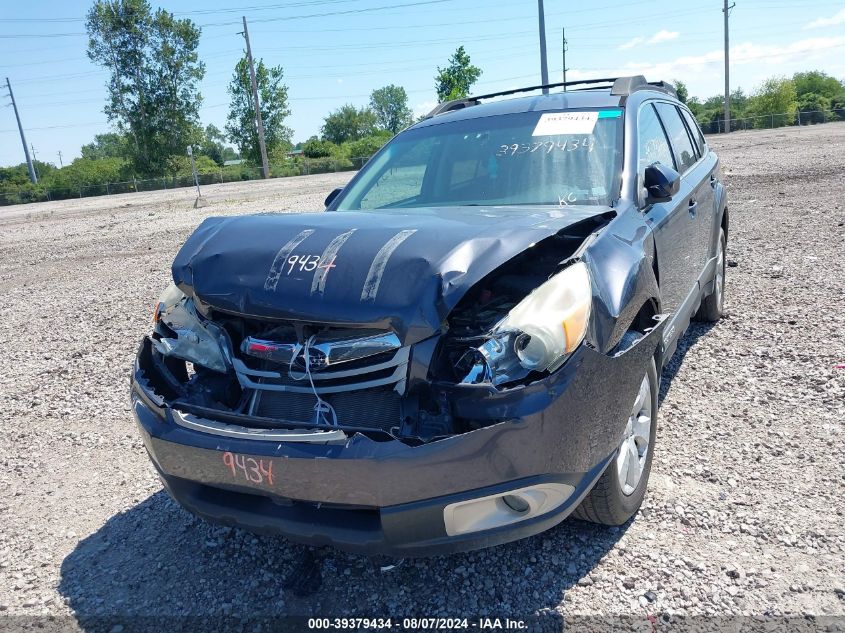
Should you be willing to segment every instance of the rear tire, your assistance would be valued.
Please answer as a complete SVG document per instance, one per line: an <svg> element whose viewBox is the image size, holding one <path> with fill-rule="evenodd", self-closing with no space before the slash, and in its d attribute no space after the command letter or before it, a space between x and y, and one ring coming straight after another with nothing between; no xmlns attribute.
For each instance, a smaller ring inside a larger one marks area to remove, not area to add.
<svg viewBox="0 0 845 633"><path fill-rule="evenodd" d="M615 526L624 524L639 510L645 495L653 457L657 423L657 405L659 385L654 360L651 359L647 368L631 414L626 423L625 436L616 454L593 488L573 513L573 517L602 525ZM642 432L642 422L633 421L635 417L639 420L646 410L650 415L647 444L644 455L639 456L640 472L638 479L634 482L625 467L625 451L629 451L628 460L633 459L638 448L642 448L643 437L635 435ZM641 335L630 332L626 337L632 334L638 339Z"/></svg>
<svg viewBox="0 0 845 633"><path fill-rule="evenodd" d="M706 322L716 322L720 320L723 314L726 261L725 255L726 243L726 237L723 229L720 229L718 248L716 258L716 270L714 278L714 288L710 295L703 299L700 307L695 316L695 320Z"/></svg>

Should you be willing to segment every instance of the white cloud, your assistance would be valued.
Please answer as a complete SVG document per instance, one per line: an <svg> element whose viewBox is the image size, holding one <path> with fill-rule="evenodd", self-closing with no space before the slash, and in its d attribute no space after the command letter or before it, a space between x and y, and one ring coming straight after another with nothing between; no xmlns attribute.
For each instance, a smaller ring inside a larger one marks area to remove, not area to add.
<svg viewBox="0 0 845 633"><path fill-rule="evenodd" d="M818 28L845 24L845 9L843 9L829 18L819 18L807 24L802 28L809 29Z"/></svg>
<svg viewBox="0 0 845 633"><path fill-rule="evenodd" d="M640 37L636 37L631 40L619 46L619 50L625 50L633 48L640 44L644 42L644 38Z"/></svg>
<svg viewBox="0 0 845 633"><path fill-rule="evenodd" d="M617 48L620 50L629 50L643 44L657 44L677 39L681 35L677 32L664 30L660 30L648 39L641 37L636 37L624 43Z"/></svg>
<svg viewBox="0 0 845 633"><path fill-rule="evenodd" d="M648 40L648 44L655 44L674 40L679 37L679 32L674 31L660 30Z"/></svg>
<svg viewBox="0 0 845 633"><path fill-rule="evenodd" d="M437 101L432 100L420 103L416 105L412 108L413 112L413 115L415 119L427 114L437 105Z"/></svg>
<svg viewBox="0 0 845 633"><path fill-rule="evenodd" d="M775 75L787 75L810 68L817 68L835 76L845 76L845 65L840 62L843 57L837 50L845 52L845 36L808 38L781 45L762 45L751 42L740 43L731 47L731 83L733 87L743 87L747 93L760 83L761 79ZM628 63L621 66L605 67L574 68L568 71L568 78L575 80L603 76L612 77L617 76L644 75L649 81L682 79L687 85L692 95L703 97L718 93L723 87L724 75L724 57L722 48L718 48L702 54L683 56L658 63L641 60Z"/></svg>
<svg viewBox="0 0 845 633"><path fill-rule="evenodd" d="M795 41L787 45L761 45L748 42L739 44L731 48L730 54L731 67L752 64L774 66L779 66L792 61L799 61L803 63L815 57L825 57L824 52L845 47L845 37L819 37ZM670 61L658 63L645 63L631 62L620 68L608 69L611 75L621 75L642 74L651 80L665 79L670 81L676 77L682 79L702 73L722 73L724 54L722 49L716 49L701 55L680 57Z"/></svg>

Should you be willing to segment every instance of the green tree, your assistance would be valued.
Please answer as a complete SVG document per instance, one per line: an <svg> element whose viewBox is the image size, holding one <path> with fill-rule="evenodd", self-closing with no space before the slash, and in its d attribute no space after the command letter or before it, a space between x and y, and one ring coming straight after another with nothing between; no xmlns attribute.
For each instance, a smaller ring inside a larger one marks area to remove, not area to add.
<svg viewBox="0 0 845 633"><path fill-rule="evenodd" d="M390 140L391 136L390 132L382 132L377 134L366 137L359 140L347 142L345 145L346 154L351 158L369 158L374 154L384 145Z"/></svg>
<svg viewBox="0 0 845 633"><path fill-rule="evenodd" d="M228 146L226 142L227 140L223 132L213 124L208 124L203 132L202 138L198 146L199 154L207 156L221 167L225 161L234 159L238 156L234 149Z"/></svg>
<svg viewBox="0 0 845 633"><path fill-rule="evenodd" d="M288 103L288 88L283 82L284 73L282 66L268 67L259 58L255 69L261 112L265 133L265 144L268 155L285 151L291 147L292 130L284 124L285 120L291 113ZM257 165L261 165L261 159L251 82L247 57L245 56L237 62L232 80L229 85L228 90L231 99L227 121L225 128L230 140L234 143L243 158Z"/></svg>
<svg viewBox="0 0 845 633"><path fill-rule="evenodd" d="M321 140L314 137L305 142L301 148L304 156L310 158L319 158L332 156L337 150L337 146L332 142L325 140Z"/></svg>
<svg viewBox="0 0 845 633"><path fill-rule="evenodd" d="M831 99L841 94L845 93L845 85L835 78L830 76L823 72L819 71L810 71L804 72L794 73L793 80L797 97L807 94L814 94Z"/></svg>
<svg viewBox="0 0 845 633"><path fill-rule="evenodd" d="M394 135L411 124L412 120L412 112L408 106L408 97L405 88L391 84L373 91L370 98L370 108L375 114L378 126Z"/></svg>
<svg viewBox="0 0 845 633"><path fill-rule="evenodd" d="M679 100L682 103L687 104L689 99L689 95L687 86L683 81L675 79L674 82L675 89Z"/></svg>
<svg viewBox="0 0 845 633"><path fill-rule="evenodd" d="M104 112L120 133L129 137L131 159L137 172L144 174L162 174L168 156L177 153L184 153L187 145L198 140L198 113L201 102L198 84L205 74L204 64L198 60L197 49L201 30L189 19L177 19L169 12L159 9L154 14L147 0L97 0L87 14L86 26L89 39L87 54L91 60L109 71L109 96Z"/></svg>
<svg viewBox="0 0 845 633"><path fill-rule="evenodd" d="M471 63L470 57L466 52L463 46L460 46L449 60L449 65L445 68L438 67L438 72L435 78L438 101L443 102L451 100L464 98L468 96L472 86L481 75L482 71Z"/></svg>
<svg viewBox="0 0 845 633"><path fill-rule="evenodd" d="M125 181L131 178L132 166L126 159L115 157L93 158L77 158L70 165L54 171L44 178L44 188L54 190L67 190L74 192L83 187L87 187Z"/></svg>
<svg viewBox="0 0 845 633"><path fill-rule="evenodd" d="M750 116L759 117L754 123L755 127L767 127L773 124L777 126L789 125L794 122L798 106L795 85L791 79L780 77L772 77L762 83L748 100L747 112ZM770 118L766 119L767 114Z"/></svg>
<svg viewBox="0 0 845 633"><path fill-rule="evenodd" d="M823 95L815 93L805 93L798 96L797 102L798 109L801 114L801 124L825 122L830 116L827 112L831 111L831 99Z"/></svg>
<svg viewBox="0 0 845 633"><path fill-rule="evenodd" d="M127 159L131 158L130 140L127 136L117 133L105 133L95 135L93 142L86 144L81 147L81 154L82 158L93 160L101 158L123 158Z"/></svg>
<svg viewBox="0 0 845 633"><path fill-rule="evenodd" d="M183 154L170 156L167 160L166 176L181 177L192 176L193 173L190 158L186 155ZM215 174L220 172L220 166L213 159L205 155L195 155L195 164L198 174Z"/></svg>
<svg viewBox="0 0 845 633"><path fill-rule="evenodd" d="M347 104L329 114L325 119L321 131L324 139L339 145L347 141L354 141L371 135L375 130L377 126L376 114L368 108L357 109L353 105Z"/></svg>

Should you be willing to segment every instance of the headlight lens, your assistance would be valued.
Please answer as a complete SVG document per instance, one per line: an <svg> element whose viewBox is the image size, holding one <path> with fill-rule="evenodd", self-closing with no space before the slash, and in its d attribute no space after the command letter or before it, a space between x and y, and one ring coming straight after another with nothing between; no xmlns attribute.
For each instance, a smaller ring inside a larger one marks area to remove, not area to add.
<svg viewBox="0 0 845 633"><path fill-rule="evenodd" d="M462 382L467 383L491 382L496 385L520 379L532 371L552 371L558 368L581 343L586 335L592 302L592 292L588 269L583 262L577 262L562 271L537 288L517 305L490 332L488 341L476 349L473 365Z"/></svg>
<svg viewBox="0 0 845 633"><path fill-rule="evenodd" d="M156 327L160 337L152 341L157 351L166 356L171 356L200 365L219 372L226 372L228 368L225 352L225 333L213 323L200 321L192 299L188 298L174 283L162 294L154 312L154 323L163 324L166 328Z"/></svg>

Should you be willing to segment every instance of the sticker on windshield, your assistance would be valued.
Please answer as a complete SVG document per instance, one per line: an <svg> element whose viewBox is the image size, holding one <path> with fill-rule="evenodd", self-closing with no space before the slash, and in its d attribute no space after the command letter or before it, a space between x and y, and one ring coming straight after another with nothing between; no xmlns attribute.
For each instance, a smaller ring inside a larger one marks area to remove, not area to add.
<svg viewBox="0 0 845 633"><path fill-rule="evenodd" d="M540 118L531 136L543 136L592 134L598 117L598 111L591 112L572 112L544 113Z"/></svg>

